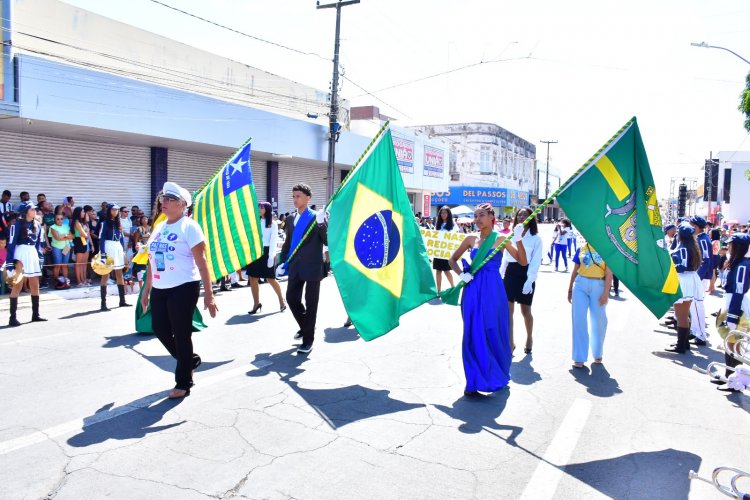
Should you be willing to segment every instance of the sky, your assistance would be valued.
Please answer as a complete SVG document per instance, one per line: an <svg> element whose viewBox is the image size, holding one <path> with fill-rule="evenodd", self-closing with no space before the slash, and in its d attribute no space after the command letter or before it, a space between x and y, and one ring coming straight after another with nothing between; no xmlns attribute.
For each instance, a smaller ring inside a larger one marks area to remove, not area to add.
<svg viewBox="0 0 750 500"><path fill-rule="evenodd" d="M400 126L470 122L492 122L537 145L537 159L546 162L546 147L541 140L558 140L550 146L550 164L569 176L633 116L637 117L660 198L668 196L670 177L701 177L704 159L720 151L750 150L750 139L737 106L750 65L726 51L690 46L695 41L731 49L750 61L750 3L746 0L574 0L567 2L551 0L363 0L342 9L340 58L345 76L339 93L353 105L376 105ZM322 90L330 89L336 9L316 9L314 0L128 0L65 0L65 2ZM235 33L167 8L161 2L286 48Z"/></svg>

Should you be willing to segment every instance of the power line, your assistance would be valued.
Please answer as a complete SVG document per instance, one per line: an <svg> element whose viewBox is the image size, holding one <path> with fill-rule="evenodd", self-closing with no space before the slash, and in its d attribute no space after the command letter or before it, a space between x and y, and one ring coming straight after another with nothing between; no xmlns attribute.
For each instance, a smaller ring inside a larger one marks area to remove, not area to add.
<svg viewBox="0 0 750 500"><path fill-rule="evenodd" d="M329 62L329 59L319 54L312 52L307 52L291 47L255 36L238 30L203 17L197 15L167 4L158 0L150 0L151 2L183 14L213 25L232 32L248 38L303 55L316 57Z"/></svg>

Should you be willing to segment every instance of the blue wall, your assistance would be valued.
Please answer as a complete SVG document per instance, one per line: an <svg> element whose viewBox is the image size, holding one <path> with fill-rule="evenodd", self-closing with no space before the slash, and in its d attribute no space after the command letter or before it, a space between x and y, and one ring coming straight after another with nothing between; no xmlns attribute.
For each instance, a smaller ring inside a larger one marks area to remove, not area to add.
<svg viewBox="0 0 750 500"><path fill-rule="evenodd" d="M78 126L82 126L237 148L249 137L253 137L253 146L255 150L327 162L327 125L307 122L187 92L129 79L106 73L97 72L19 53L20 117ZM353 164L371 140L366 137L346 133L341 135L336 151L336 163Z"/></svg>

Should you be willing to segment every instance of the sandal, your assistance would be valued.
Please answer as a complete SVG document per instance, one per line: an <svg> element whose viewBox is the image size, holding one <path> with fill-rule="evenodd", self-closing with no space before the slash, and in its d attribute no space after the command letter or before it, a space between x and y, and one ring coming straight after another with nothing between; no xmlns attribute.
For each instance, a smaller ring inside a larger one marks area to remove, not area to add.
<svg viewBox="0 0 750 500"><path fill-rule="evenodd" d="M168 399L172 400L181 399L185 397L190 395L190 391L189 389L185 390L176 388L169 392L171 393L168 395Z"/></svg>

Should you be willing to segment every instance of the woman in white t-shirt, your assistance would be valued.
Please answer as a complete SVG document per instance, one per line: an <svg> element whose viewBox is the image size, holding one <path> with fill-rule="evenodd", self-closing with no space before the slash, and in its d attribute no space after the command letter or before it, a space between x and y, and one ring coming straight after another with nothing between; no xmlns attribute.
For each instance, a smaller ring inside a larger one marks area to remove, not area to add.
<svg viewBox="0 0 750 500"><path fill-rule="evenodd" d="M185 209L191 205L191 196L187 190L172 182L165 182L161 200L163 213L167 218L149 238L147 245L149 256L148 278L141 299L142 310L147 310L150 300L153 331L171 355L177 359L175 374L176 387L169 394L169 399L177 399L187 396L193 383L192 372L195 366L192 339L192 322L193 312L199 297L201 280L204 288L204 309L208 309L211 317L215 317L218 308L215 303L205 256L205 239L201 227L194 221L184 215Z"/></svg>

